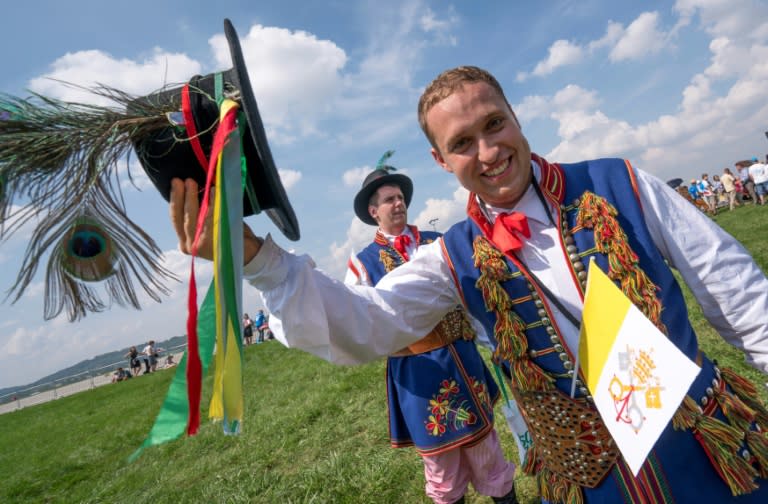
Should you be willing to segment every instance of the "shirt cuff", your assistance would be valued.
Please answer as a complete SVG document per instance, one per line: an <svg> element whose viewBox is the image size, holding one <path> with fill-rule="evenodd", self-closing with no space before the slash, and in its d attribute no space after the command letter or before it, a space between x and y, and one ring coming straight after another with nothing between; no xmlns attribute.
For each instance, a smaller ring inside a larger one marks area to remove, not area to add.
<svg viewBox="0 0 768 504"><path fill-rule="evenodd" d="M243 267L243 276L251 285L262 292L272 290L288 282L291 276L295 276L305 268L315 269L315 263L307 255L297 256L284 250L272 240L271 234L267 234L258 253Z"/></svg>
<svg viewBox="0 0 768 504"><path fill-rule="evenodd" d="M286 278L289 270L282 259L286 252L273 242L270 233L265 238L257 254L253 257L251 261L244 266L243 273L245 279L252 285L260 290L270 290Z"/></svg>

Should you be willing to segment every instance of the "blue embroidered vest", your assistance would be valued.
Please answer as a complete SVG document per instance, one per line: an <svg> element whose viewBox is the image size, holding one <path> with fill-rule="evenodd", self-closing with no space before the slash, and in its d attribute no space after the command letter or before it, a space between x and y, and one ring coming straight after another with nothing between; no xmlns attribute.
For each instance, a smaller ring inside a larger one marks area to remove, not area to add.
<svg viewBox="0 0 768 504"><path fill-rule="evenodd" d="M390 440L393 447L414 446L421 455L435 455L461 446L474 444L493 430L493 407L499 396L499 390L472 339L474 332L462 309L457 309L447 315L428 336L387 359L387 394ZM375 285L387 272L405 263L405 258L391 246L380 232L373 242L357 255L370 280ZM420 231L413 226L409 227L419 246L429 243L440 237L437 232Z"/></svg>

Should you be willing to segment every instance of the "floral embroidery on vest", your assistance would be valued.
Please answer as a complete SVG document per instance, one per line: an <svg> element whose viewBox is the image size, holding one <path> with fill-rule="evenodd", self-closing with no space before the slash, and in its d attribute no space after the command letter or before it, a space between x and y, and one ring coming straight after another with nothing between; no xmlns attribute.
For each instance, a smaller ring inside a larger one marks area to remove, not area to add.
<svg viewBox="0 0 768 504"><path fill-rule="evenodd" d="M440 436L449 431L457 431L469 425L477 423L477 415L471 411L472 403L469 397L463 394L460 387L454 379L445 379L440 384L439 393L432 395L427 408L430 412L429 419L425 423L425 427L431 436ZM485 385L474 377L470 377L470 383L477 396L481 400L481 405L486 412L490 410L490 402Z"/></svg>

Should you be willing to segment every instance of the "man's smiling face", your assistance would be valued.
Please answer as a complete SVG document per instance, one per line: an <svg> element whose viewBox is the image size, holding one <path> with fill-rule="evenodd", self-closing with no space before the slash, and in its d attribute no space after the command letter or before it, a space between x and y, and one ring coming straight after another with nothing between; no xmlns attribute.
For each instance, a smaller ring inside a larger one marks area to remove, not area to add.
<svg viewBox="0 0 768 504"><path fill-rule="evenodd" d="M484 82L466 83L459 89L433 106L426 115L426 120L437 147L432 149L432 154L436 162L447 171L453 173L465 188L477 194L488 204L504 208L512 208L525 192L531 180L530 159L530 147L511 108L503 97L491 86Z"/></svg>

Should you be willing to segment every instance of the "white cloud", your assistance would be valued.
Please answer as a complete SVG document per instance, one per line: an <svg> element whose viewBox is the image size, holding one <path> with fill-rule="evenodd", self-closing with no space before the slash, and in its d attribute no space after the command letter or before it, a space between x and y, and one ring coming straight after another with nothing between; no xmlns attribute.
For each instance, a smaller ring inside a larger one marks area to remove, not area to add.
<svg viewBox="0 0 768 504"><path fill-rule="evenodd" d="M765 41L766 31L766 18L768 18L768 5L764 2L757 0L679 0L675 3L674 10L680 17L679 24L689 24L697 14L702 26L714 37L724 36L741 38L747 37L757 41Z"/></svg>
<svg viewBox="0 0 768 504"><path fill-rule="evenodd" d="M56 60L51 66L50 72L31 80L29 84L30 90L66 101L109 105L109 100L94 95L86 89L97 84L113 87L137 96L147 94L169 84L183 82L191 76L201 72L201 65L183 54L165 52L156 47L150 57L140 62L128 59L116 59L109 54L98 50L90 50L68 53ZM67 86L61 82L74 84L81 87Z"/></svg>
<svg viewBox="0 0 768 504"><path fill-rule="evenodd" d="M622 24L614 21L608 21L605 33L601 38L589 42L583 45L563 39L557 40L549 47L547 58L537 63L532 72L518 72L516 78L519 83L533 76L541 77L551 74L560 67L579 64L586 60L588 56L593 55L603 49L609 49L609 61L614 62L639 59L662 50L668 43L670 36L658 29L659 17L658 12L646 12L641 14L625 29Z"/></svg>
<svg viewBox="0 0 768 504"><path fill-rule="evenodd" d="M413 221L416 226L420 229L432 230L433 228L440 232L444 232L452 225L466 218L466 208L468 195L468 191L462 187L458 187L453 193L451 199L441 199L431 198L427 199L425 209L420 212Z"/></svg>
<svg viewBox="0 0 768 504"><path fill-rule="evenodd" d="M251 85L264 121L268 129L270 141L278 143L290 143L298 135L316 134L314 119L329 111L329 105L337 94L341 81L341 72L347 61L346 52L331 41L319 39L311 33L255 24L245 35L239 38ZM209 39L218 68L230 68L232 64L228 45L223 34L217 34Z"/></svg>
<svg viewBox="0 0 768 504"><path fill-rule="evenodd" d="M524 97L523 102L513 107L518 118L524 126L527 121L537 118L551 118L560 120L560 135L567 138L572 136L574 132L583 130L587 125L580 126L565 119L580 117L596 108L600 101L595 91L590 91L576 85L567 85L552 96L532 95Z"/></svg>
<svg viewBox="0 0 768 504"><path fill-rule="evenodd" d="M290 190L293 187L298 184L302 177L302 173L298 171L294 170L286 169L279 169L278 171L282 184L286 191Z"/></svg>
<svg viewBox="0 0 768 504"><path fill-rule="evenodd" d="M457 39L451 35L451 31L459 22L459 18L453 12L453 7L449 7L445 18L440 19L428 6L419 18L419 22L421 29L425 32L432 34L435 38L435 42L439 44L446 44L452 46L457 46Z"/></svg>
<svg viewBox="0 0 768 504"><path fill-rule="evenodd" d="M329 248L330 252L330 258L320 264L320 268L333 278L343 279L350 254L359 252L372 241L377 228L364 223L357 218L353 218L346 233L346 238L343 243L333 242Z"/></svg>
<svg viewBox="0 0 768 504"><path fill-rule="evenodd" d="M713 37L709 45L711 56L710 65L693 76L682 91L678 109L641 124L634 124L609 116L599 109L600 99L596 91L567 85L552 96L527 96L515 108L523 122L535 118L550 118L557 121L560 142L545 155L553 160L568 161L608 156L626 156L638 166L654 173L687 176L708 167L712 170L712 147L717 146L717 159L723 159L726 165L750 152L748 146L754 144L755 128L768 113L765 84L768 78L768 39L763 33L764 22L758 14L767 13L768 6L747 0L737 3L715 0L678 1L674 9L681 15L675 28L667 34L660 30L658 13L643 13L625 30L611 22L605 36L589 45L591 51L612 46L612 61L637 58L662 50L673 32L677 35L680 29L691 24L698 14L702 27Z"/></svg>
<svg viewBox="0 0 768 504"><path fill-rule="evenodd" d="M342 179L344 186L357 188L361 187L363 182L365 178L372 170L369 166L359 167L353 168L344 172L342 176Z"/></svg>
<svg viewBox="0 0 768 504"><path fill-rule="evenodd" d="M601 38L591 42L588 45L590 52L607 47L613 47L620 39L624 32L623 24L609 20L607 26L605 35Z"/></svg>
<svg viewBox="0 0 768 504"><path fill-rule="evenodd" d="M552 102L554 107L571 110L588 110L592 109L598 105L599 100L595 91L586 90L579 86L575 85L567 85L555 94Z"/></svg>
<svg viewBox="0 0 768 504"><path fill-rule="evenodd" d="M768 103L764 83L768 75L761 55L768 53L768 47L755 45L745 50L762 58L755 59L761 64L751 66L721 94L714 93L705 71L692 77L691 81L682 94L680 106L676 113L662 115L644 124L634 125L622 120L608 116L598 108L600 102L594 91L587 91L576 86L566 86L552 97L542 96L527 97L519 107L532 116L549 116L557 121L561 142L545 156L553 160L568 161L609 156L623 156L635 161L636 166L658 174L678 174L686 176L691 169L698 171L711 164L711 150L713 145L717 145L719 159L732 160L745 156L743 147L750 144L748 139L755 134L755 124L761 124L761 118L768 115ZM711 48L715 53L723 45L714 43Z"/></svg>
<svg viewBox="0 0 768 504"><path fill-rule="evenodd" d="M576 64L582 61L584 55L581 47L566 40L557 40L552 44L548 50L548 58L538 63L535 67L531 74L540 77L550 74L559 67ZM524 72L520 72L517 77L517 81L524 81L529 75Z"/></svg>
<svg viewBox="0 0 768 504"><path fill-rule="evenodd" d="M551 110L551 104L548 98L540 95L530 95L525 97L521 103L513 106L513 108L518 119L523 125L529 121L538 118L547 117Z"/></svg>
<svg viewBox="0 0 768 504"><path fill-rule="evenodd" d="M668 35L657 28L659 17L658 12L645 12L640 15L630 24L612 49L609 55L609 59L614 62L639 59L649 54L653 54L662 50L667 44Z"/></svg>

